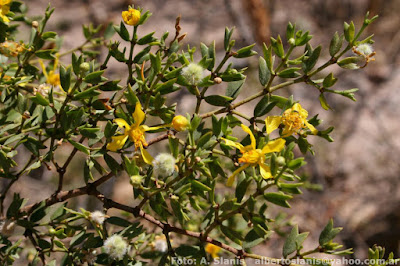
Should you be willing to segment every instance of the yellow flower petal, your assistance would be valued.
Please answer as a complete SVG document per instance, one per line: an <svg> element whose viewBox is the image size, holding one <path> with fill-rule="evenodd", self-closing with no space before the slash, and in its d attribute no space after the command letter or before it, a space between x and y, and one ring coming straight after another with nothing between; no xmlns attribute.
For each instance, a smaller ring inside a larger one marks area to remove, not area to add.
<svg viewBox="0 0 400 266"><path fill-rule="evenodd" d="M267 134L269 134L271 133L278 128L281 123L281 117L279 116L270 116L265 119L266 129Z"/></svg>
<svg viewBox="0 0 400 266"><path fill-rule="evenodd" d="M122 135L120 136L113 136L112 138L112 142L108 143L107 145L107 149L111 151L115 152L123 147L126 142L128 138L128 135Z"/></svg>
<svg viewBox="0 0 400 266"><path fill-rule="evenodd" d="M227 186L229 187L233 185L235 178L236 175L251 165L247 164L244 164L244 165L235 170L229 178L228 177Z"/></svg>
<svg viewBox="0 0 400 266"><path fill-rule="evenodd" d="M137 127L143 122L145 118L145 114L142 110L142 107L139 101L136 104L134 114L133 112L134 123L133 127Z"/></svg>
<svg viewBox="0 0 400 266"><path fill-rule="evenodd" d="M220 252L221 248L218 246L214 245L210 243L208 243L205 248L205 251L211 255L213 259L218 257L218 253Z"/></svg>
<svg viewBox="0 0 400 266"><path fill-rule="evenodd" d="M130 128L129 124L123 119L122 118L118 118L113 121L121 128L124 128L124 126L127 131L130 129Z"/></svg>
<svg viewBox="0 0 400 266"><path fill-rule="evenodd" d="M305 121L305 125L309 128L312 133L312 134L316 135L318 132L318 130L311 124L307 121Z"/></svg>
<svg viewBox="0 0 400 266"><path fill-rule="evenodd" d="M264 179L268 179L273 177L270 171L270 167L265 164L261 163L260 165L259 163L260 168L260 172L262 176Z"/></svg>
<svg viewBox="0 0 400 266"><path fill-rule="evenodd" d="M276 140L270 141L263 147L262 152L264 154L268 153L277 152L281 151L284 147L286 141L285 140L280 138Z"/></svg>
<svg viewBox="0 0 400 266"><path fill-rule="evenodd" d="M144 131L152 131L164 128L170 126L168 125L162 125L153 127L145 126L147 125L142 125L139 127L143 130L142 131L146 132Z"/></svg>
<svg viewBox="0 0 400 266"><path fill-rule="evenodd" d="M235 148L241 150L239 151L244 152L244 148L243 145L237 142L232 141L224 138L220 138L226 142L224 144Z"/></svg>
<svg viewBox="0 0 400 266"><path fill-rule="evenodd" d="M244 131L249 134L251 141L251 147L254 149L256 149L256 141L254 136L252 132L249 127L248 127L243 124L241 124L241 126L243 130Z"/></svg>
<svg viewBox="0 0 400 266"><path fill-rule="evenodd" d="M149 154L147 150L142 147L139 149L141 150L141 154L145 163L148 164L150 164L151 166L153 159L153 157Z"/></svg>

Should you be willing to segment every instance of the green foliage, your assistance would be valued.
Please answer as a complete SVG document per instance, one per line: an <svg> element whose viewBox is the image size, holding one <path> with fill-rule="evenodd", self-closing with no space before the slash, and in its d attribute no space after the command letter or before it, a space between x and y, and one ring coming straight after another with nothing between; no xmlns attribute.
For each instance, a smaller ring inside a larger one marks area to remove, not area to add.
<svg viewBox="0 0 400 266"><path fill-rule="evenodd" d="M174 257L209 261L219 253L240 258L258 258L250 249L265 242L275 233L286 238L283 248L283 257L291 259L317 253L345 255L352 251L332 241L342 228L334 228L332 219L320 235L318 248L303 252L303 244L309 233L300 233L296 224L287 235L290 223L283 213L309 183L298 175L299 169L306 164L304 157L297 156L296 149L314 154L309 138L321 138L331 141L332 126L324 129L316 115L310 118L294 98L277 95L277 91L299 82L316 88L323 109L331 108L325 97L326 93L341 95L355 101L354 94L358 89L333 90L336 80L333 73L321 78L320 72L335 63L344 68L356 69L365 67L373 55L342 58L347 52L360 43L359 38L366 27L375 19L366 17L363 26L357 32L353 22L344 24L344 35L335 32L327 52L319 45L314 49L309 42L313 36L288 23L285 42L280 36L271 39L271 46L263 45L263 53L258 59L258 74L260 85L255 94L243 99L240 94L246 89L246 68L238 69L230 62L232 57L238 60L255 56L254 45L236 47L232 38L234 29L224 29L224 58L217 57L215 41L208 45L201 43L196 55L196 47L183 48L179 16L175 22L176 35L171 37L165 32L160 39L154 32L142 35L138 29L148 20L151 14L140 9L128 11L141 14L133 24L122 21L117 25L84 25L82 29L85 42L75 49L65 52L61 51L62 40L58 33L44 30L54 10L49 6L40 20L32 22L26 15L26 5L13 0L9 14L10 22L0 20L1 42L16 40L18 25L31 25L31 35L10 52L18 55L1 60L0 94L0 177L8 182L0 197L2 224L0 239L0 261L2 265L12 265L29 243L34 249L28 257L30 265L78 265L82 264L117 265L173 264ZM27 200L15 194L11 200L9 192L16 181L37 168L51 172L57 179L57 188L51 196L36 204L25 206ZM114 177L132 188L132 198L126 200L130 205L122 204L103 194L100 186ZM82 194L98 199L104 207L103 211L77 210L71 199ZM185 115L177 114L176 90L192 98L195 108ZM126 68L126 75L119 80L112 79L107 73L111 57ZM66 190L64 176L71 170L83 186ZM252 117L240 113L238 106L254 104ZM23 228L25 240L16 238L11 234L15 226ZM370 258L383 258L383 249L370 249ZM98 61L98 52L104 46L107 52L102 63ZM224 95L217 89L220 83L227 83ZM321 64L321 56L329 53L332 58ZM75 161L80 167L73 168L71 162L78 154L81 158ZM21 162L18 153L27 153L26 162ZM273 219L271 208L283 212ZM119 213L108 216L109 209L118 209ZM66 56L71 56L70 65L64 64ZM62 254L62 259L54 260L56 252ZM68 146L72 151L66 155L63 150ZM245 136L238 134L240 126L245 132ZM372 43L371 36L361 42ZM12 203L5 207L6 198ZM154 157L160 150L167 150ZM270 111L280 115L271 116Z"/></svg>

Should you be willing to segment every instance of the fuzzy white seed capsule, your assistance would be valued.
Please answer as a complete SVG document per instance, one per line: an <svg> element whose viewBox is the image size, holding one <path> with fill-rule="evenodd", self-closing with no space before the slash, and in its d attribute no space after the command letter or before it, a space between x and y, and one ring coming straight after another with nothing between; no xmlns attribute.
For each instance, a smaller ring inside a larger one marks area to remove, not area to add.
<svg viewBox="0 0 400 266"><path fill-rule="evenodd" d="M199 65L195 63L190 63L190 64L182 69L182 75L191 85L195 85L201 81L204 77L204 69Z"/></svg>
<svg viewBox="0 0 400 266"><path fill-rule="evenodd" d="M165 153L161 153L155 157L153 161L153 165L154 169L153 169L155 176L167 177L168 176L172 175L175 170L175 159L172 155Z"/></svg>
<svg viewBox="0 0 400 266"><path fill-rule="evenodd" d="M105 253L109 254L111 258L120 260L123 259L124 255L129 251L128 243L119 235L115 234L107 238L107 240L105 241L103 246Z"/></svg>

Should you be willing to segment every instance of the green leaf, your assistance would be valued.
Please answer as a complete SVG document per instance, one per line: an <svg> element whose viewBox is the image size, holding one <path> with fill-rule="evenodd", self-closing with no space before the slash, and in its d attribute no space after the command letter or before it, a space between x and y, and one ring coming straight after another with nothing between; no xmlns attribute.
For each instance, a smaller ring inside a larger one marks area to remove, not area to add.
<svg viewBox="0 0 400 266"><path fill-rule="evenodd" d="M124 24L122 20L119 27L118 26L114 26L115 31L117 32L122 39L126 41L130 41L130 37L129 33Z"/></svg>
<svg viewBox="0 0 400 266"><path fill-rule="evenodd" d="M132 225L132 223L126 220L116 216L113 216L109 218L106 221L107 223L115 225L126 228L127 227Z"/></svg>
<svg viewBox="0 0 400 266"><path fill-rule="evenodd" d="M239 81L229 82L228 85L225 95L226 96L233 98L231 99L236 99L242 89L243 85L245 81L246 80L241 80Z"/></svg>
<svg viewBox="0 0 400 266"><path fill-rule="evenodd" d="M279 183L279 190L285 192L293 194L302 194L301 190L298 188L304 185L304 183Z"/></svg>
<svg viewBox="0 0 400 266"><path fill-rule="evenodd" d="M295 78L300 76L301 74L298 72L296 72L302 68L294 67L289 68L285 69L278 73L278 76L282 78Z"/></svg>
<svg viewBox="0 0 400 266"><path fill-rule="evenodd" d="M155 32L152 32L144 36L140 39L137 42L138 45L143 45L153 42L157 40L157 38L153 37L153 36Z"/></svg>
<svg viewBox="0 0 400 266"><path fill-rule="evenodd" d="M279 206L289 208L291 207L287 201L288 200L293 198L292 196L281 193L269 192L271 193L268 193L264 194L264 198L268 201Z"/></svg>
<svg viewBox="0 0 400 266"><path fill-rule="evenodd" d="M54 55L53 55L55 52L56 51L52 49L50 50L39 50L35 52L35 55L40 58L42 59L51 60L55 59Z"/></svg>
<svg viewBox="0 0 400 266"><path fill-rule="evenodd" d="M175 253L180 256L185 257L192 257L196 255L200 250L201 249L197 246L181 245L179 247L175 249Z"/></svg>
<svg viewBox="0 0 400 266"><path fill-rule="evenodd" d="M72 248L72 247L80 244L87 238L91 235L93 234L86 234L86 232L85 231L81 231L80 233L74 236L71 240L70 244L70 248Z"/></svg>
<svg viewBox="0 0 400 266"><path fill-rule="evenodd" d="M286 239L284 244L283 247L283 257L285 258L292 253L297 250L296 241L299 234L298 231L298 226L296 225L292 228L291 232Z"/></svg>
<svg viewBox="0 0 400 266"><path fill-rule="evenodd" d="M325 97L323 93L321 93L319 97L319 100L322 107L326 110L332 109L331 108L327 102Z"/></svg>
<svg viewBox="0 0 400 266"><path fill-rule="evenodd" d="M90 152L89 148L88 148L82 144L74 141L72 140L68 140L76 149L88 155L90 155Z"/></svg>
<svg viewBox="0 0 400 266"><path fill-rule="evenodd" d="M42 37L43 40L52 39L56 37L57 35L57 33L55 32L50 31L48 32L44 32L41 37Z"/></svg>
<svg viewBox="0 0 400 266"><path fill-rule="evenodd" d="M259 60L259 80L261 84L261 85L265 87L269 82L271 78L271 73L267 65L267 64L266 60L262 57L260 57Z"/></svg>
<svg viewBox="0 0 400 266"><path fill-rule="evenodd" d="M276 39L275 40L272 36L271 39L271 45L273 49L274 52L278 57L283 58L284 54L285 54L282 41L280 36L278 34L278 38Z"/></svg>
<svg viewBox="0 0 400 266"><path fill-rule="evenodd" d="M245 237L243 247L247 249L251 248L258 245L265 240L264 238L259 236L255 231L254 229L253 229L249 231Z"/></svg>
<svg viewBox="0 0 400 266"><path fill-rule="evenodd" d="M39 206L33 211L29 219L32 223L35 223L39 221L44 218L47 214L49 210L49 206L48 208L45 204L45 202L41 202Z"/></svg>
<svg viewBox="0 0 400 266"><path fill-rule="evenodd" d="M26 199L20 198L19 194L14 193L13 200L9 207L8 207L6 216L9 219L13 217L17 218L17 217L19 214L19 209L23 207L27 201Z"/></svg>
<svg viewBox="0 0 400 266"><path fill-rule="evenodd" d="M101 94L101 92L97 90L98 87L96 86L91 88L90 88L74 95L74 100L78 100L92 98Z"/></svg>
<svg viewBox="0 0 400 266"><path fill-rule="evenodd" d="M307 73L313 69L317 62L319 58L321 51L322 47L320 45L313 50L311 51L309 50L307 55L308 57L308 59L304 61L303 68L306 73Z"/></svg>
<svg viewBox="0 0 400 266"><path fill-rule="evenodd" d="M289 38L290 39L295 37L295 27L290 21L287 26L286 33L286 38L289 42Z"/></svg>
<svg viewBox="0 0 400 266"><path fill-rule="evenodd" d="M256 45L254 44L253 44L246 47L244 47L238 50L234 55L235 58L245 58L250 57L258 53L252 50L251 49Z"/></svg>
<svg viewBox="0 0 400 266"><path fill-rule="evenodd" d="M44 106L48 106L49 105L49 101L44 97L43 97L41 93L38 92L37 91L35 96L30 98L31 100L37 104Z"/></svg>
<svg viewBox="0 0 400 266"><path fill-rule="evenodd" d="M81 135L87 138L95 138L97 137L97 133L101 130L98 128L82 128L79 130Z"/></svg>
<svg viewBox="0 0 400 266"><path fill-rule="evenodd" d="M324 88L328 88L333 86L337 81L337 78L334 78L332 73L329 74L329 75L324 78L323 83Z"/></svg>
<svg viewBox="0 0 400 266"><path fill-rule="evenodd" d="M338 32L335 32L335 33L330 43L329 52L332 57L334 57L340 50L342 46L343 40L343 36L339 36Z"/></svg>
<svg viewBox="0 0 400 266"><path fill-rule="evenodd" d="M248 179L244 177L238 184L235 191L235 197L237 198L237 202L241 202L243 198L246 193L247 189L251 182L251 179ZM243 172L240 174L243 176L245 176Z"/></svg>
<svg viewBox="0 0 400 266"><path fill-rule="evenodd" d="M297 158L293 160L290 161L287 165L290 169L295 170L301 167L307 163L303 160L305 159L301 157L302 158Z"/></svg>
<svg viewBox="0 0 400 266"><path fill-rule="evenodd" d="M155 90L156 92L160 92L162 94L166 94L172 92L173 92L173 85L177 80L177 78L175 78L170 80L169 80L164 83L158 84L156 85Z"/></svg>
<svg viewBox="0 0 400 266"><path fill-rule="evenodd" d="M235 28L229 29L227 27L225 28L224 41L224 47L225 51L229 51L229 45L234 29Z"/></svg>
<svg viewBox="0 0 400 266"><path fill-rule="evenodd" d="M104 73L104 70L100 70L102 71L96 71L89 74L84 78L84 81L87 83L96 84L103 80L101 78L101 77Z"/></svg>
<svg viewBox="0 0 400 266"><path fill-rule="evenodd" d="M326 244L327 244L336 237L336 235L343 229L340 227L334 228L333 225L333 219L330 219L330 220L321 233L319 237L319 243L322 247L323 246Z"/></svg>
<svg viewBox="0 0 400 266"><path fill-rule="evenodd" d="M106 163L110 169L113 173L117 173L120 169L121 167L119 163L111 156L107 154L104 154L104 159Z"/></svg>
<svg viewBox="0 0 400 266"><path fill-rule="evenodd" d="M345 22L344 23L344 34L345 38L349 43L353 41L355 32L355 27L353 22L352 22L349 24Z"/></svg>
<svg viewBox="0 0 400 266"><path fill-rule="evenodd" d="M268 113L274 108L277 103L278 102L273 101L271 102L269 101L269 97L270 96L266 95L258 102L254 109L254 117L260 117Z"/></svg>
<svg viewBox="0 0 400 266"><path fill-rule="evenodd" d="M71 68L68 67L66 70L62 65L60 68L60 80L61 86L65 92L68 92L70 86L71 74Z"/></svg>
<svg viewBox="0 0 400 266"><path fill-rule="evenodd" d="M222 233L231 240L237 244L240 245L242 244L243 237L237 232L226 226L222 225L220 227Z"/></svg>
<svg viewBox="0 0 400 266"><path fill-rule="evenodd" d="M233 98L231 97L219 95L210 95L205 97L204 100L211 105L218 106L225 106L229 104L229 102L233 100Z"/></svg>
<svg viewBox="0 0 400 266"><path fill-rule="evenodd" d="M211 188L204 184L196 180L192 180L191 183L192 187L195 187L193 188L198 189L202 191L211 191Z"/></svg>

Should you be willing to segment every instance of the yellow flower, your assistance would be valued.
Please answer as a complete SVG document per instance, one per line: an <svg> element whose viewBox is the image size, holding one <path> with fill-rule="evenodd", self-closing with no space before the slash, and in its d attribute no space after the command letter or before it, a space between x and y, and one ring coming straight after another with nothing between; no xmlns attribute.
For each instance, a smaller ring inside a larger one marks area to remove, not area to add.
<svg viewBox="0 0 400 266"><path fill-rule="evenodd" d="M9 18L6 15L9 13L11 0L0 0L0 17L2 18L3 22L7 23L9 22Z"/></svg>
<svg viewBox="0 0 400 266"><path fill-rule="evenodd" d="M143 148L148 145L145 139L145 131L156 130L166 126L150 127L141 124L145 119L145 114L142 110L141 102L136 102L135 110L133 114L134 124L130 125L123 119L119 118L115 119L114 121L120 128L124 128L124 133L121 135L112 137L112 142L107 144L107 149L114 152L122 148L126 142L128 138L133 142L135 146L135 150L140 149L142 156L144 160L147 164L151 164L153 160L152 156Z"/></svg>
<svg viewBox="0 0 400 266"><path fill-rule="evenodd" d="M295 103L290 109L285 110L282 116L270 116L265 119L266 127L267 134L269 134L279 127L280 124L283 124L285 126L282 133L282 137L287 137L293 134L293 133L297 133L304 128L308 128L314 135L318 133L317 129L307 121L308 113L305 109L303 109L299 103Z"/></svg>
<svg viewBox="0 0 400 266"><path fill-rule="evenodd" d="M187 129L189 125L189 122L186 117L182 116L183 115L178 115L173 118L172 123L173 128L177 131L183 131Z"/></svg>
<svg viewBox="0 0 400 266"><path fill-rule="evenodd" d="M46 78L46 83L53 86L60 86L60 77L58 73L55 73L57 69L59 61L59 57L57 53L54 63L53 70L50 70L48 73L45 66L42 60L39 60L43 73Z"/></svg>
<svg viewBox="0 0 400 266"><path fill-rule="evenodd" d="M208 243L205 248L205 251L211 255L213 259L214 258L218 258L219 257L218 254L219 253L221 249L220 247L210 243Z"/></svg>
<svg viewBox="0 0 400 266"><path fill-rule="evenodd" d="M277 139L269 142L262 148L257 149L256 145L256 141L254 136L250 129L246 126L242 124L241 126L244 131L250 135L251 144L247 146L243 146L242 144L230 140L224 139L226 145L239 149L242 154L242 158L239 158L239 162L244 164L232 173L227 182L227 186L232 186L236 175L245 169L250 166L259 166L261 175L264 179L273 178L269 166L265 164L265 154L281 151L284 147L286 141L282 139Z"/></svg>
<svg viewBox="0 0 400 266"><path fill-rule="evenodd" d="M140 11L129 7L129 10L127 11L123 11L122 14L123 21L128 25L134 26L138 25L141 15Z"/></svg>

